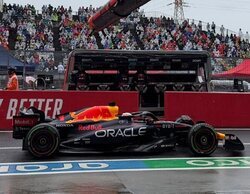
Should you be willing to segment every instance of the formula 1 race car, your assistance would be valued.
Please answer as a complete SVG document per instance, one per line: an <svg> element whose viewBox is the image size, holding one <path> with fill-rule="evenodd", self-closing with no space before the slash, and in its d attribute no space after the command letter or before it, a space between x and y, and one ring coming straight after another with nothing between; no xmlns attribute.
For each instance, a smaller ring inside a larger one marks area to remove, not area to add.
<svg viewBox="0 0 250 194"><path fill-rule="evenodd" d="M155 115L150 112L145 111L141 112L125 113L118 115L118 106L112 104L108 106L96 106L79 110L75 112L70 112L59 115L53 120L45 118L44 112L34 107L26 109L20 110L19 114L13 117L13 138L19 139L23 139L23 150L28 150L30 154L36 157L42 158L51 156L55 154L59 151L78 152L84 153L89 152L161 152L174 148L179 145L188 146L195 155L202 156L207 156L213 153L218 146L218 141L223 141L223 147L227 150L244 150L244 146L240 140L234 134L224 134L216 132L213 127L206 123L202 122L194 123L190 117L186 116L182 116L175 121L161 121Z"/></svg>

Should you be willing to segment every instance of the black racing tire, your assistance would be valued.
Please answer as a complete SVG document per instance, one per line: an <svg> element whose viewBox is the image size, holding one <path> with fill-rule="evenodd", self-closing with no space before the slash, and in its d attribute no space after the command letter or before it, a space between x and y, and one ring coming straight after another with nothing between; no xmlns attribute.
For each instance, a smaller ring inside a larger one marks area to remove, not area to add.
<svg viewBox="0 0 250 194"><path fill-rule="evenodd" d="M182 115L178 118L177 118L175 122L180 123L186 124L193 125L195 124L193 120L187 115Z"/></svg>
<svg viewBox="0 0 250 194"><path fill-rule="evenodd" d="M189 146L191 150L195 155L200 156L208 156L212 154L216 149L218 145L218 141L216 133L213 127L205 123L201 123L194 125L190 130L188 136L188 140Z"/></svg>
<svg viewBox="0 0 250 194"><path fill-rule="evenodd" d="M43 123L33 127L28 133L26 137L27 147L29 153L35 157L40 158L45 158L53 156L56 152L58 152L60 141L60 136L58 130L54 127L49 124L45 123Z"/></svg>

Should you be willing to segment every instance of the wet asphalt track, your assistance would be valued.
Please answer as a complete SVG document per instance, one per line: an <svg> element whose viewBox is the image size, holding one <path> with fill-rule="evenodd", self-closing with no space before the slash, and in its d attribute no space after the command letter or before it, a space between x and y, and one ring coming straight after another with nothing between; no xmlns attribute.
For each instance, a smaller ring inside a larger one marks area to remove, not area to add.
<svg viewBox="0 0 250 194"><path fill-rule="evenodd" d="M113 193L126 194L130 193L137 194L170 193L250 193L250 168L244 169L218 169L186 170L180 170L138 171L99 172L79 173L57 174L31 175L26 175L0 176L0 193L65 193L108 194ZM164 158L188 158L193 157L188 148L177 148L176 151L172 151L157 155L137 155L129 154L103 155L87 154L77 155L61 154L52 159L45 161L56 161L97 160L126 159ZM12 133L0 133L0 163L29 162L36 162L40 161L32 158L28 153L21 150L21 141L12 139ZM230 131L238 136L245 144L245 151L241 152L232 153L219 149L211 157L250 157L250 131Z"/></svg>

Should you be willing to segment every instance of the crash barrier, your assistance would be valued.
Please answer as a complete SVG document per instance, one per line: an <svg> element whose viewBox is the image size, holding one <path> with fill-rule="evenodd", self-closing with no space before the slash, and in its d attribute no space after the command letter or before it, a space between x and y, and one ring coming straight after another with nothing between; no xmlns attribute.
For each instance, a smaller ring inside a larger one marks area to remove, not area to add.
<svg viewBox="0 0 250 194"><path fill-rule="evenodd" d="M139 103L138 101L139 97L137 92L116 92L104 91L106 92L90 91L82 92L76 91L0 91L0 130L10 130L12 125L12 117L19 112L20 107L27 107L34 106L44 111L46 116L46 117L55 118L56 115L63 113L80 109L86 107L94 106L99 105L107 105L112 102L115 102L120 107L119 112L138 111Z"/></svg>
<svg viewBox="0 0 250 194"><path fill-rule="evenodd" d="M165 119L174 120L181 115L188 115L195 121L204 121L216 127L223 128L228 127L232 128L236 127L243 128L250 128L250 105L249 101L250 97L250 93L232 93L210 92L206 93L198 92L180 92L182 93L174 92L166 92L164 98L165 108L164 106Z"/></svg>

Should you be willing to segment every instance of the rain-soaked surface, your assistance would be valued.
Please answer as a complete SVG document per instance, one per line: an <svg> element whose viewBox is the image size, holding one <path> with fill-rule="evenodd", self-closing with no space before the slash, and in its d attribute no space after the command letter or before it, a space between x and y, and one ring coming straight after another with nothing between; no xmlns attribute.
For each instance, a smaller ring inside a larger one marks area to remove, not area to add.
<svg viewBox="0 0 250 194"><path fill-rule="evenodd" d="M37 173L30 175L28 165L39 165L44 166L44 163L40 164L41 161L34 159L27 153L21 150L21 141L12 139L11 133L0 133L0 171L7 169L14 171L11 167L19 165L19 169L24 168L25 164L28 172L21 175L11 175L8 173L0 175L0 193L60 193L113 194L113 193L126 194L178 193L250 193L250 153L249 149L250 141L250 131L230 131L238 136L245 144L245 151L233 153L218 149L211 157L197 160L191 153L188 148L177 148L176 150L157 155L115 154L117 155L87 154L75 155L65 154L61 154L45 162L49 162L53 161L53 165L58 165L62 163L72 164L75 162L93 161L104 162L115 160L115 165L119 167L123 161L130 163L127 159L139 159L138 162L146 160L146 163L150 163L148 158L155 159L159 159L159 164L162 158L167 159L171 158L177 166L178 162L183 159L188 158L189 162L202 164L205 168L193 169L186 169L180 168L170 169L144 169L136 168L132 170L100 171L86 172L73 172L58 174L51 172L48 174L41 174ZM224 164L219 166L212 165L212 168L206 169L208 165L217 163Z"/></svg>

